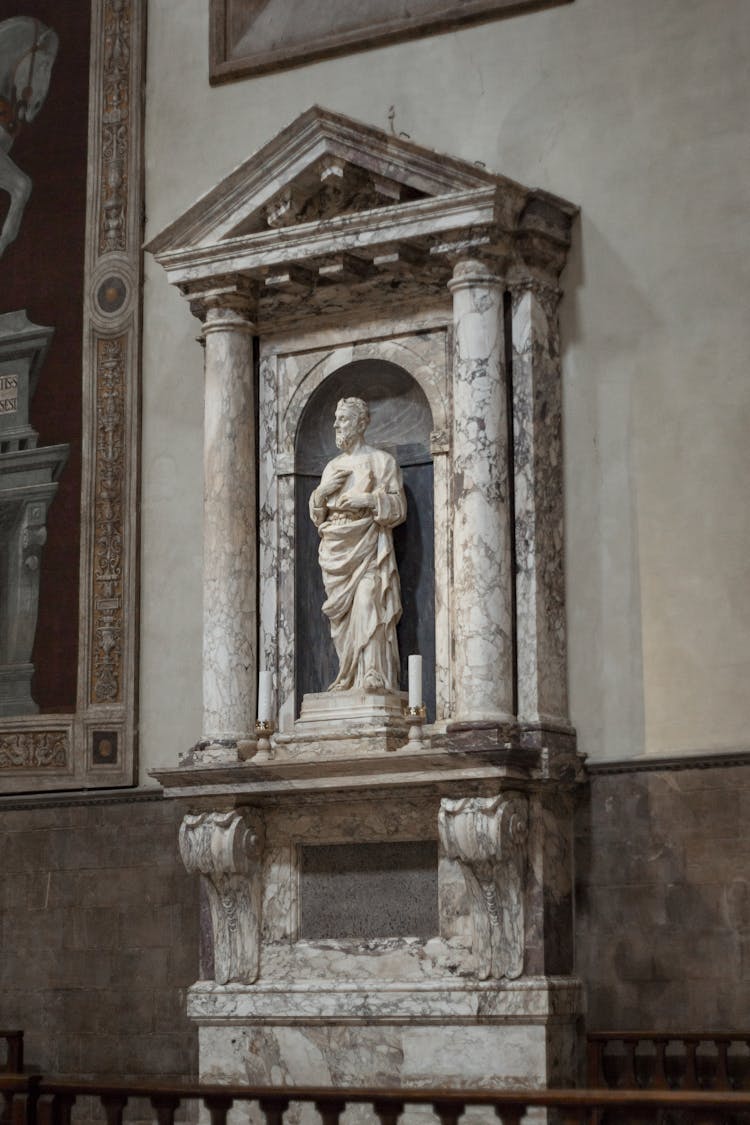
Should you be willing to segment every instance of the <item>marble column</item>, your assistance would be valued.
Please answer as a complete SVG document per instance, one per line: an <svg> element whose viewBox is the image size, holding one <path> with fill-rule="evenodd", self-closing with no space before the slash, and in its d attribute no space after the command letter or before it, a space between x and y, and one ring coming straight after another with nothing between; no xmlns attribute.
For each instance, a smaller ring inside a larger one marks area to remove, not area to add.
<svg viewBox="0 0 750 1125"><path fill-rule="evenodd" d="M565 586L563 527L562 390L557 306L561 295L555 284L527 278L512 285L514 444L518 717L525 722L567 726Z"/></svg>
<svg viewBox="0 0 750 1125"><path fill-rule="evenodd" d="M508 427L503 312L504 282L486 263L474 259L459 261L448 284L453 296L454 335L453 502L453 576L452 609L454 645L454 679L453 718L462 721L510 721L513 716L513 653L511 543L508 470Z"/></svg>
<svg viewBox="0 0 750 1125"><path fill-rule="evenodd" d="M252 337L251 306L246 295L232 291L206 297L203 334L205 342L204 486L203 739L230 745L253 735L256 705L257 655L256 471Z"/></svg>

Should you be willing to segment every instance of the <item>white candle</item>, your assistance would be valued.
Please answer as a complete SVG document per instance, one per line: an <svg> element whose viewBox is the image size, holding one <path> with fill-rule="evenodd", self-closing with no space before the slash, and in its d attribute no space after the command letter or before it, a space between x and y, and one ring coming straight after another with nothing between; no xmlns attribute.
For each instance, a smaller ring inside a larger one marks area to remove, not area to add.
<svg viewBox="0 0 750 1125"><path fill-rule="evenodd" d="M422 689L422 656L417 654L413 654L408 656L408 704L410 708L414 708L421 707L423 702Z"/></svg>
<svg viewBox="0 0 750 1125"><path fill-rule="evenodd" d="M273 675L271 671L262 670L259 674L258 699L258 722L268 722L272 720L273 716L272 709Z"/></svg>

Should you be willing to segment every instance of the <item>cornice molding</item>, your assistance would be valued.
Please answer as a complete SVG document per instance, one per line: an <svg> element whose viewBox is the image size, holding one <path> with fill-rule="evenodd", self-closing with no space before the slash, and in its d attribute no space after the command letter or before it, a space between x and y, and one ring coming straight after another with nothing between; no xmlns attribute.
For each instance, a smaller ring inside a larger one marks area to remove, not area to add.
<svg viewBox="0 0 750 1125"><path fill-rule="evenodd" d="M716 769L750 765L750 749L727 751L710 751L694 754L663 756L651 756L637 759L587 762L585 766L586 773L592 776L601 776L614 774L652 772L668 772L701 769Z"/></svg>

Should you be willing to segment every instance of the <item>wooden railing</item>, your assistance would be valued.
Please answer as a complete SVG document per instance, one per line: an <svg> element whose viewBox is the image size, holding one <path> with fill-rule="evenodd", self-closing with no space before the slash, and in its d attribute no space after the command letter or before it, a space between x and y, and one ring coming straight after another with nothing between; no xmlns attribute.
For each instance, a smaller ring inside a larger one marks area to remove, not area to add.
<svg viewBox="0 0 750 1125"><path fill-rule="evenodd" d="M750 1033L713 1033L597 1032L587 1036L588 1062L587 1082L590 1087L605 1087L610 1089L738 1091L750 1090Z"/></svg>
<svg viewBox="0 0 750 1125"><path fill-rule="evenodd" d="M37 1075L22 1076L0 1076L0 1093L10 1108L12 1125L70 1125L77 1099L87 1099L86 1106L99 1106L93 1117L104 1125L122 1125L128 1103L140 1098L139 1107L145 1103L148 1113L138 1112L138 1118L159 1125L174 1125L178 1109L194 1101L203 1104L212 1125L227 1125L228 1111L239 1103L256 1103L266 1125L280 1125L291 1102L315 1107L322 1125L337 1125L346 1106L363 1105L371 1106L371 1120L382 1125L396 1125L401 1114L413 1107L430 1107L441 1125L455 1125L468 1107L487 1107L487 1119L506 1125L520 1125L529 1109L546 1109L559 1125L588 1125L593 1117L629 1123L677 1120L699 1125L725 1125L743 1120L741 1115L750 1113L750 1095L744 1093L709 1091L696 1092L584 1090L511 1091L483 1090L277 1087L244 1087L194 1084L109 1083L46 1079Z"/></svg>

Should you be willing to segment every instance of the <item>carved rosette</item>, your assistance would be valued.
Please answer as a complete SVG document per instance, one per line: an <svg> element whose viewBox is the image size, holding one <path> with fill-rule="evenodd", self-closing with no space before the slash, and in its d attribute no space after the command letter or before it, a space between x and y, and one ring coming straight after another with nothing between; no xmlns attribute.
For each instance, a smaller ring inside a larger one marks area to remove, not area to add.
<svg viewBox="0 0 750 1125"><path fill-rule="evenodd" d="M261 861L264 838L262 817L253 810L241 809L185 815L180 828L179 843L181 856L188 872L198 872L203 876L209 899L213 932L215 979L219 985L233 982L252 983L257 979L259 969L261 907Z"/></svg>
<svg viewBox="0 0 750 1125"><path fill-rule="evenodd" d="M473 904L474 949L480 979L515 979L522 975L524 963L524 897L527 865L528 805L525 797L516 793L505 793L489 798L442 799L439 815L439 831L442 846L447 856L460 863Z"/></svg>

